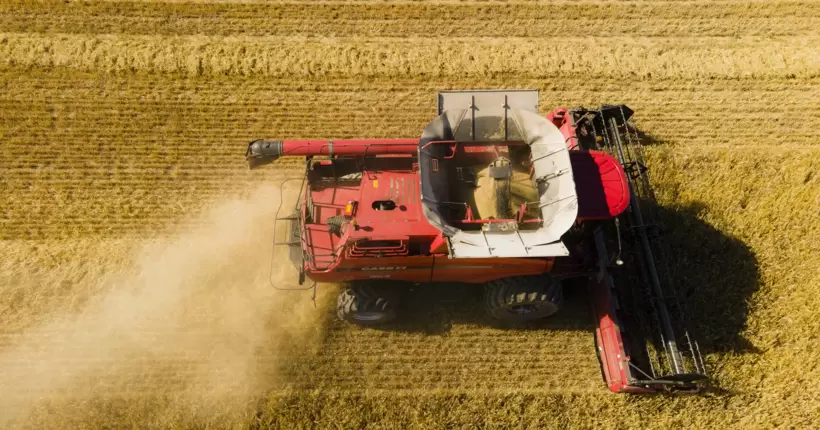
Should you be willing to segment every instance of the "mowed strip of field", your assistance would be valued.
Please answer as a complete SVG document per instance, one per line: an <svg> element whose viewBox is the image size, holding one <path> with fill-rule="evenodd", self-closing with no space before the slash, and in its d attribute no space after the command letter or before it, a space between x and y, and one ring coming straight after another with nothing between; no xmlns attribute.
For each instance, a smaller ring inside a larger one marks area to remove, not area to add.
<svg viewBox="0 0 820 430"><path fill-rule="evenodd" d="M43 395L26 422L37 427L107 426L125 422L148 426L260 423L278 426L613 426L809 426L820 419L814 290L820 279L813 257L818 251L820 85L816 2L577 2L548 4L444 3L271 4L132 2L3 2L0 9L0 233L2 240L0 381L15 386L3 407ZM692 302L694 317L718 390L701 398L628 398L608 394L599 379L584 294L573 291L565 314L532 330L495 329L481 314L475 291L456 291L431 303L411 303L409 319L390 330L367 330L338 323L332 313L333 285L321 289L314 312L307 293L274 293L265 282L270 203L263 212L236 213L218 222L190 215L235 198L266 202L254 189L301 173L299 160L283 159L270 169L248 172L241 161L246 142L258 138L415 137L435 112L435 92L446 88L539 88L542 108L611 102L631 105L649 146L649 160L673 251L676 280ZM117 313L86 311L116 291L118 275L160 272L156 278L125 278L137 307L103 331ZM147 264L134 253L146 240L174 232L171 259L161 252ZM252 398L235 391L247 380ZM55 394L49 376L61 381ZM209 389L231 388L212 397Z"/></svg>

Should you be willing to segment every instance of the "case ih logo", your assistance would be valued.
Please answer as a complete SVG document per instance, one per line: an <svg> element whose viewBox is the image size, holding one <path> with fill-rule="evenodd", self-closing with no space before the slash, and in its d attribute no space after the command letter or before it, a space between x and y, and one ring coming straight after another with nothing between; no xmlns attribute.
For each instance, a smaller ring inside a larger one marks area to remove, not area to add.
<svg viewBox="0 0 820 430"><path fill-rule="evenodd" d="M407 266L379 266L375 267L362 267L361 270L364 271L387 271L402 270L407 268Z"/></svg>

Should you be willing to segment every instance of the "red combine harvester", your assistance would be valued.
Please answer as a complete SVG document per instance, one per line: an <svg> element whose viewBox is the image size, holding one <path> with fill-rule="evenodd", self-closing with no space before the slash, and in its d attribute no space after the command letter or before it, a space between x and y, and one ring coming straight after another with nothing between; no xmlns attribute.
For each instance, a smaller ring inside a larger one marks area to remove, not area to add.
<svg viewBox="0 0 820 430"><path fill-rule="evenodd" d="M450 282L484 284L486 309L492 317L509 322L523 322L548 317L562 308L564 287L588 287L596 323L595 337L604 379L614 393L698 392L707 380L701 353L686 327L685 311L657 260L664 248L653 222L655 204L636 130L629 120L633 113L627 106L606 105L594 110L557 108L546 116L538 114L538 90L441 91L438 97L438 115L424 129L419 139L328 140L258 140L250 143L245 156L252 169L285 155L306 157L304 184L294 215L280 219L290 223L290 254L300 273L300 285L307 277L315 282L349 283L338 299L337 310L341 319L365 325L382 324L395 318L400 297L413 283Z"/></svg>

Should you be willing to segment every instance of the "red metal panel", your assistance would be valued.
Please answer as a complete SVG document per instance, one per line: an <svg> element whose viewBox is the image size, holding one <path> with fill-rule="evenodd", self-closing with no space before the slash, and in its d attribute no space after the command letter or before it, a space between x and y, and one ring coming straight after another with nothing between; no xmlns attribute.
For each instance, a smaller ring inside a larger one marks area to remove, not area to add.
<svg viewBox="0 0 820 430"><path fill-rule="evenodd" d="M614 218L628 208L630 198L627 180L620 163L607 153L599 151L583 151L577 150L570 153L576 190L578 197L579 208L577 217L581 220L604 219Z"/></svg>
<svg viewBox="0 0 820 430"><path fill-rule="evenodd" d="M440 232L430 246L430 253L435 254L440 254L438 253L446 254L448 251L448 246L447 241L442 232Z"/></svg>
<svg viewBox="0 0 820 430"><path fill-rule="evenodd" d="M553 259L527 258L506 258L502 259L496 258L465 258L453 259L441 257L435 259L432 280L438 282L454 282L481 283L496 279L513 276L546 273L552 268Z"/></svg>
<svg viewBox="0 0 820 430"><path fill-rule="evenodd" d="M616 312L616 300L612 292L612 278L607 274L600 280L590 280L590 291L592 295L592 301L594 316L597 325L596 332L596 343L606 384L611 391L616 392L639 393L655 393L652 389L630 385L631 373L629 366L629 358L626 354L623 342L622 333Z"/></svg>
<svg viewBox="0 0 820 430"><path fill-rule="evenodd" d="M567 147L574 150L570 152L574 177L579 204L578 220L604 219L613 218L623 212L628 206L630 197L626 176L620 164L617 160L605 152L597 151L584 151L578 150L578 141L574 121L566 108L556 108L545 117L557 126L564 136Z"/></svg>
<svg viewBox="0 0 820 430"><path fill-rule="evenodd" d="M318 224L326 224L329 217L340 215L348 202L358 200L360 195L360 189L358 185L331 184L326 187L314 189L311 192L309 187L306 191L310 193L314 208L313 221Z"/></svg>
<svg viewBox="0 0 820 430"><path fill-rule="evenodd" d="M342 257L335 268L330 272L307 271L308 278L318 282L343 282L364 279L388 279L415 282L455 282L482 283L504 277L543 273L550 270L553 260L549 259L472 259L451 259L441 256L413 256L382 258L375 257L354 258Z"/></svg>
<svg viewBox="0 0 820 430"><path fill-rule="evenodd" d="M282 141L282 156L307 156L330 155L359 155L398 154L416 154L418 150L418 139L354 139L352 140L286 140Z"/></svg>
<svg viewBox="0 0 820 430"><path fill-rule="evenodd" d="M386 236L398 237L411 236L420 240L431 241L441 232L428 223L422 212L418 173L410 171L403 172L389 171L365 171L361 182L360 195L354 199L359 201L358 209L355 217L360 229L351 234L351 238L365 238L373 236L388 237ZM396 206L391 210L379 210L373 207L373 202L391 200Z"/></svg>
<svg viewBox="0 0 820 430"><path fill-rule="evenodd" d="M568 149L573 149L578 145L574 121L573 121L566 108L557 108L546 115L546 118L552 122L561 131L565 138L565 142Z"/></svg>
<svg viewBox="0 0 820 430"><path fill-rule="evenodd" d="M335 250L340 246L340 238L331 232L327 225L308 224L304 226L305 228L305 241L302 248L312 257L306 263L308 268L316 270L326 270L331 268L336 259L334 255Z"/></svg>
<svg viewBox="0 0 820 430"><path fill-rule="evenodd" d="M606 278L599 281L591 279L592 302L597 324L596 333L596 345L601 362L602 368L607 385L611 391L618 392L628 384L628 363L622 343L620 329L615 321L615 303Z"/></svg>
<svg viewBox="0 0 820 430"><path fill-rule="evenodd" d="M434 260L434 256L407 256L403 257L380 258L376 257L368 258L342 258L337 267L330 273L307 273L308 277L317 282L342 282L367 279L387 279L414 282L429 282Z"/></svg>

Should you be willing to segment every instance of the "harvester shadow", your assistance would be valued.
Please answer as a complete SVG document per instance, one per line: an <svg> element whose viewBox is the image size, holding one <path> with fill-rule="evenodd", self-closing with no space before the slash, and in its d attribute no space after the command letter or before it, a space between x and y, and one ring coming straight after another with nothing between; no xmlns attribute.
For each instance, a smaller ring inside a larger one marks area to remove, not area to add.
<svg viewBox="0 0 820 430"><path fill-rule="evenodd" d="M669 144L673 142L671 142L666 140L655 136L639 128L632 129L636 134L637 132L638 139L643 146L649 146Z"/></svg>
<svg viewBox="0 0 820 430"><path fill-rule="evenodd" d="M672 209L661 207L656 208L660 224L663 229L662 238L669 245L668 265L673 291L688 304L689 317L703 352L721 352L754 353L759 352L743 335L749 311L749 305L752 296L758 289L761 282L757 259L751 249L739 239L726 235L700 219L699 215L704 209L700 204Z"/></svg>
<svg viewBox="0 0 820 430"><path fill-rule="evenodd" d="M261 399L259 419L269 419L265 411L285 409L301 398L298 393L307 390L314 393L324 390L358 392L369 389L401 390L427 386L453 388L475 382L469 377L454 376L440 383L429 379L448 366L439 364L436 358L463 350L481 353L471 332L483 333L482 342L491 342L507 330L511 339L525 341L531 333L534 340L543 331L593 332L595 326L586 288L581 285L565 285L565 308L552 317L522 326L505 326L487 316L483 308L483 289L480 284L422 284L407 292L397 321L376 328L358 327L339 321L335 313L332 287L325 293L323 302L316 311L321 313L316 330L318 336L305 343L295 342L293 352L277 371L288 390ZM757 261L749 247L736 238L725 234L700 219L701 207L690 206L676 208L654 207L661 228L661 236L668 245L667 260L673 291L688 304L688 316L709 370L709 353L758 353L743 335L748 312L748 303L760 284ZM560 355L562 351L526 350L529 357ZM713 380L709 391L715 394L722 393L720 380ZM596 354L591 333L588 348L590 358ZM573 380L568 375L567 387L589 380ZM503 332L486 336L487 328ZM492 372L491 368L474 367L480 372ZM579 351L578 345L566 345L568 350ZM567 339L579 339L571 335Z"/></svg>
<svg viewBox="0 0 820 430"><path fill-rule="evenodd" d="M752 353L756 351L742 333L746 323L750 298L758 288L760 281L757 260L749 247L739 240L723 233L698 218L698 214L703 210L698 206L668 208L660 206L647 208L644 202L645 209L656 212L661 229L661 238L668 246L664 263L658 255L658 264L667 266L671 290L687 305L689 322L703 353L716 352ZM487 316L483 310L483 289L479 284L437 283L419 285L407 294L402 305L401 317L396 321L376 329L380 330L437 335L446 335L454 325L463 324L531 330L592 330L594 326L586 289L574 282L565 286L565 307L561 312L544 320L523 325L505 325Z"/></svg>
<svg viewBox="0 0 820 430"><path fill-rule="evenodd" d="M592 330L593 323L584 292L580 289L567 288L564 293L565 297L564 308L561 312L551 317L535 322L520 324L507 324L489 317L483 309L483 285L456 283L432 283L417 286L406 294L402 303L401 316L396 322L379 327L377 329L413 333L422 333L430 335L446 335L454 325L473 325L504 329L529 330Z"/></svg>

